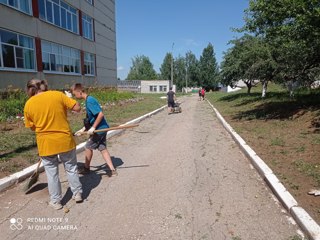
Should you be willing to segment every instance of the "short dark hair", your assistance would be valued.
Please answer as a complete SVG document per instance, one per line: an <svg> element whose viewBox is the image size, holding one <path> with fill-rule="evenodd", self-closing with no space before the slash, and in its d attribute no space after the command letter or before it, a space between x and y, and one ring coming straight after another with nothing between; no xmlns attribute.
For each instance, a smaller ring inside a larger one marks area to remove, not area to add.
<svg viewBox="0 0 320 240"><path fill-rule="evenodd" d="M169 90L172 90L172 87L170 87Z"/></svg>

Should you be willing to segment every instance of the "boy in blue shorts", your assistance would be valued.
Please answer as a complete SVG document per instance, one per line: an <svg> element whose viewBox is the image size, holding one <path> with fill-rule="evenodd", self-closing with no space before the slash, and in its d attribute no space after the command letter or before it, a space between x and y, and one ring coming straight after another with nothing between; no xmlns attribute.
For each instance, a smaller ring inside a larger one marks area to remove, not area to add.
<svg viewBox="0 0 320 240"><path fill-rule="evenodd" d="M78 170L80 174L86 174L90 172L90 164L93 154L93 150L97 149L100 151L106 163L111 171L111 176L116 176L117 172L112 162L111 157L106 147L106 132L94 133L94 131L99 129L110 128L105 118L99 103L94 97L90 96L85 92L84 88L81 83L75 83L71 88L71 93L78 99L84 99L86 106L86 113L88 121L90 127L88 130L85 126L74 134L79 137L83 132L87 131L87 133L90 137L86 143L85 148L85 163L83 168Z"/></svg>

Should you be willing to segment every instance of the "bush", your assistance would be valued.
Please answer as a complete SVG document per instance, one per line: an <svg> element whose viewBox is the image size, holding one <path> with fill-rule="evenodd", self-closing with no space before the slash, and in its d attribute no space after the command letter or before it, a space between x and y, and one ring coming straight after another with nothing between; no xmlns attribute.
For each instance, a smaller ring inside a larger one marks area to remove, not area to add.
<svg viewBox="0 0 320 240"><path fill-rule="evenodd" d="M16 91L8 91L1 93L0 110L0 122L5 121L11 118L14 118L19 115L23 116L23 110L25 103L27 100L27 96L22 90L18 90Z"/></svg>

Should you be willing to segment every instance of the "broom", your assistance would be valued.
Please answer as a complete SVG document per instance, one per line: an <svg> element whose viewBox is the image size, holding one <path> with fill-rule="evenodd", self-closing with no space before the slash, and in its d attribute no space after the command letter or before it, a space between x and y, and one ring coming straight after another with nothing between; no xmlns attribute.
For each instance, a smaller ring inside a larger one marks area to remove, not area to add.
<svg viewBox="0 0 320 240"><path fill-rule="evenodd" d="M41 162L41 157L38 162L37 167L34 172L29 178L26 182L23 188L24 192L27 193L30 188L38 181L39 175L39 169Z"/></svg>

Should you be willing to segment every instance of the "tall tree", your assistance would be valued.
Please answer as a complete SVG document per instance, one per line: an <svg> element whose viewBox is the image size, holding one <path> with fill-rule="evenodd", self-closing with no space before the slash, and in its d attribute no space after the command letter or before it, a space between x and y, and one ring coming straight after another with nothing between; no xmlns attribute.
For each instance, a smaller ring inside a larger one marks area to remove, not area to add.
<svg viewBox="0 0 320 240"><path fill-rule="evenodd" d="M153 80L157 79L157 74L153 67L153 65L149 59L149 58L143 55L139 56L137 56L133 59L132 60L132 65L130 68L130 70L126 79L129 80Z"/></svg>
<svg viewBox="0 0 320 240"><path fill-rule="evenodd" d="M248 35L244 35L244 36L238 39L231 41L234 45L233 47L229 49L227 53L225 53L223 61L221 65L221 73L223 77L221 82L226 85L235 85L240 80L244 81L248 89L248 93L250 93L251 88L256 84L256 80L259 80L263 85L262 97L266 96L267 87L268 81L273 80L275 72L275 66L274 61L270 53L269 45L265 43L264 39Z"/></svg>
<svg viewBox="0 0 320 240"><path fill-rule="evenodd" d="M178 90L181 90L184 86L185 88L185 83L186 69L185 58L179 55L175 60L174 63L174 83L176 86Z"/></svg>
<svg viewBox="0 0 320 240"><path fill-rule="evenodd" d="M219 79L219 70L215 55L213 46L210 42L207 47L203 50L202 54L200 57L199 67L200 73L200 84L209 88L214 88L217 86Z"/></svg>
<svg viewBox="0 0 320 240"><path fill-rule="evenodd" d="M199 62L194 54L190 51L189 50L186 54L185 58L186 70L186 85L189 87L194 86L192 87L200 86L199 79Z"/></svg>
<svg viewBox="0 0 320 240"><path fill-rule="evenodd" d="M161 79L166 80L171 80L171 61L173 61L173 60L172 56L173 57L171 53L167 53L160 68L160 73Z"/></svg>

